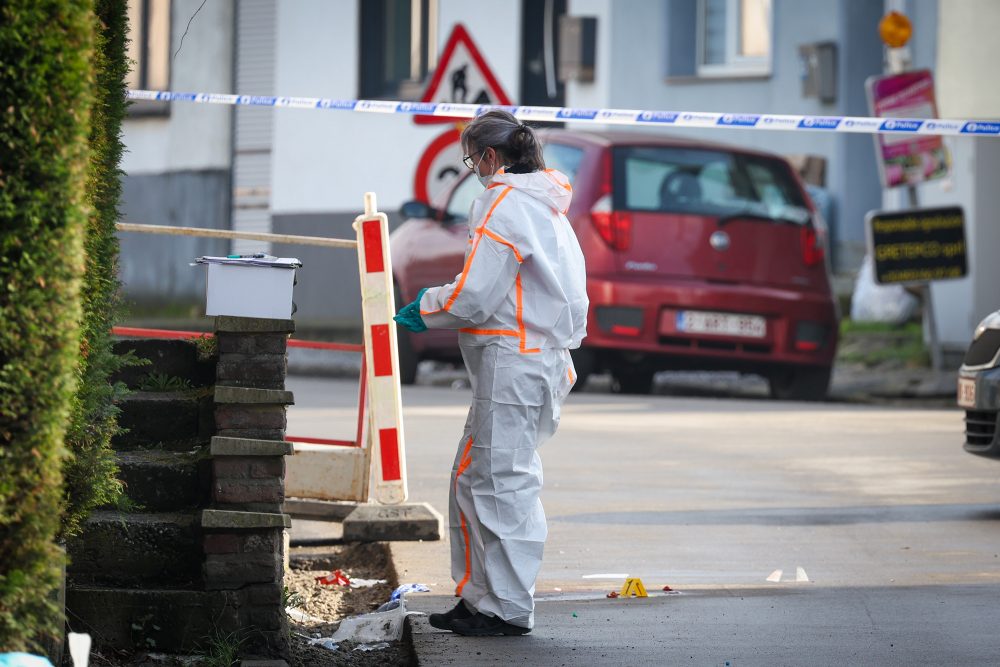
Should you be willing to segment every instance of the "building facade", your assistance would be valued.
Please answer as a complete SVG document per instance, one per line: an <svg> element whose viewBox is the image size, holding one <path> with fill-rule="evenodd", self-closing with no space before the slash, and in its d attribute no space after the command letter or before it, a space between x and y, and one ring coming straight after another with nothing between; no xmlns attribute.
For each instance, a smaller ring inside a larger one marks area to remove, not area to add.
<svg viewBox="0 0 1000 667"><path fill-rule="evenodd" d="M864 79L884 71L884 50L877 36L877 23L889 6L906 12L916 27L910 45L912 65L936 71L942 115L996 119L1000 107L966 70L957 29L977 31L1000 20L1000 7L986 0L955 3L924 0L528 0L504 4L477 0L301 0L281 3L270 0L216 0L200 9L198 0L133 0L137 8L168 4L168 38L152 43L157 30L144 28L141 55L170 43L167 78L153 66L143 88L164 80L172 90L345 99L419 99L454 26L464 26L502 88L515 104L817 115L868 115ZM176 103L165 109L137 109L126 123L125 214L126 221L353 238L350 223L362 209L364 192L373 191L394 225L400 204L414 197L414 173L420 156L446 126L416 124L410 116L313 110L223 107ZM796 158L813 157L813 179L829 191L832 254L837 272L854 273L865 255L864 215L874 209L903 203L898 193L882 193L871 136L793 132L674 129L690 136L767 150ZM983 224L995 196L979 174L1000 157L982 140L965 139L949 143L957 167L950 181L920 186L920 204L962 203L970 226L972 278L935 286L943 339L954 348L963 347L979 317L998 306L988 288L974 243L996 244L996 227ZM182 304L180 310L201 304L202 276L187 263L198 255L265 248L251 243L222 244L126 235L123 239L123 276L129 296L138 302ZM356 327L360 314L356 258L346 251L284 246L267 250L304 260L295 294L300 326L331 329ZM561 16L593 18L593 74L560 80L560 20ZM833 64L807 83L808 57L820 48ZM994 55L998 47L985 40L980 49Z"/></svg>

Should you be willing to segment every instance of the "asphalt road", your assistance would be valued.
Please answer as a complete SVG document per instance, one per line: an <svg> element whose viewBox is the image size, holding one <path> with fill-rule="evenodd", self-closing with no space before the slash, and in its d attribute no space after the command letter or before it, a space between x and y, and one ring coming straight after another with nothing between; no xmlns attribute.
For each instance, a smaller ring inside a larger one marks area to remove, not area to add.
<svg viewBox="0 0 1000 667"><path fill-rule="evenodd" d="M538 583L535 631L527 637L471 640L434 630L416 616L413 639L422 664L695 664L1000 664L1000 462L978 459L962 452L962 413L956 409L912 409L716 398L634 397L586 392L570 396L558 434L541 449L546 474L542 498L549 519L549 537ZM421 386L403 391L410 501L428 502L446 515L448 476L469 401L469 390ZM288 420L297 434L334 437L351 433L356 388L352 382L291 377L288 384L297 398ZM400 581L428 583L432 594L411 594L409 608L430 612L452 605L447 541L392 544ZM625 575L642 578L651 598L608 600L606 593L621 586ZM664 594L665 584L679 593Z"/></svg>

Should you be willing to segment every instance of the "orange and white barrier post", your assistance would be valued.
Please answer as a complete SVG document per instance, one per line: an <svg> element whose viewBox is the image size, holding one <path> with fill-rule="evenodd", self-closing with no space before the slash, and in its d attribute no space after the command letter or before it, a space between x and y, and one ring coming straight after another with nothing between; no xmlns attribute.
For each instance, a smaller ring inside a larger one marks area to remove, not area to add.
<svg viewBox="0 0 1000 667"><path fill-rule="evenodd" d="M353 224L357 236L367 379L369 429L374 471L373 487L375 499L382 504L399 504L407 499L406 469L396 329L393 319L395 301L388 241L388 222L386 214L377 212L375 193L365 193L365 214L357 217Z"/></svg>

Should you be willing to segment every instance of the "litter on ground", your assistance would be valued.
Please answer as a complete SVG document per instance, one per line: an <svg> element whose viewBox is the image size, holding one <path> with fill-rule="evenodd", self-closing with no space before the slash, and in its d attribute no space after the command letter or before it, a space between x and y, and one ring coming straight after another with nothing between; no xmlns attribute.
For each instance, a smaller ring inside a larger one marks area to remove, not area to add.
<svg viewBox="0 0 1000 667"><path fill-rule="evenodd" d="M326 575L322 576L316 577L316 581L320 584L325 585L334 585L349 586L351 585L351 581L347 575L338 569Z"/></svg>

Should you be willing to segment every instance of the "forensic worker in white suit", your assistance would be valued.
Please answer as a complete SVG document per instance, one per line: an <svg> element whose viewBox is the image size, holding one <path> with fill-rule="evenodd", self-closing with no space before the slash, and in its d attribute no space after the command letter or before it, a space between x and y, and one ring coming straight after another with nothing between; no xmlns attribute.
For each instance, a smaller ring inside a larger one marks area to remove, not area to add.
<svg viewBox="0 0 1000 667"><path fill-rule="evenodd" d="M439 328L458 329L460 347L471 378L473 400L452 471L450 493L451 566L459 602L450 612L430 615L430 625L465 635L523 635L533 629L534 590L548 530L539 495L544 477L537 448L557 430L561 406L576 380L569 350L578 348L585 335L588 305L584 259L577 238L566 216L573 192L566 176L545 167L540 146L534 131L505 111L490 111L474 119L461 134L466 163L486 189L472 204L469 220L469 241L463 270L451 284L422 290L417 300L401 309L395 320L412 331Z"/></svg>

